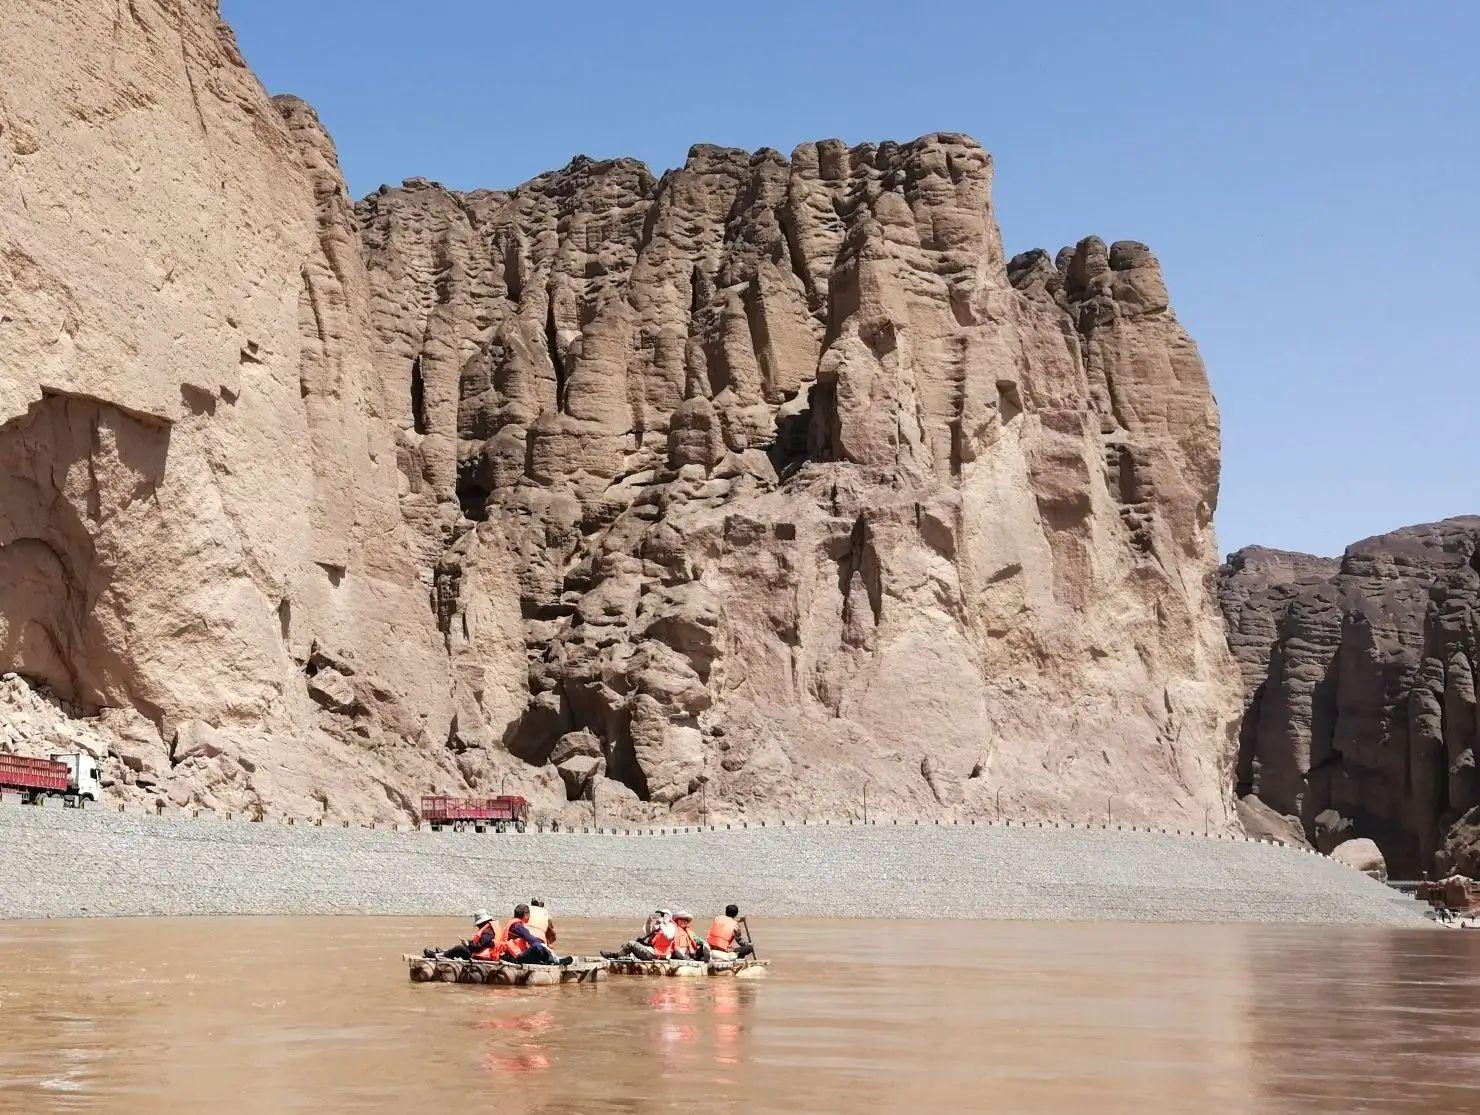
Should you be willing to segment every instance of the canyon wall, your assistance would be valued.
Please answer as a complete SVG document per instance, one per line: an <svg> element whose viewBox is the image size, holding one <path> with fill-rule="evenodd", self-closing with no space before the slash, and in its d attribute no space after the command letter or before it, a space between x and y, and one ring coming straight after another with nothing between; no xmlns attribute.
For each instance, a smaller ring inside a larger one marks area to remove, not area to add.
<svg viewBox="0 0 1480 1115"><path fill-rule="evenodd" d="M384 392L370 354L367 283L353 217L330 142L305 105L269 101L210 5L188 0L115 4L77 0L4 0L0 15L0 457L0 664L105 723L107 773L118 789L239 804L291 802L301 810L403 808L419 785L455 775L443 746L455 702L397 498L398 473Z"/></svg>
<svg viewBox="0 0 1480 1115"><path fill-rule="evenodd" d="M1462 517L1392 532L1353 544L1339 561L1253 548L1233 554L1224 570L1222 596L1233 649L1244 678L1245 702L1236 775L1239 791L1290 817L1325 851L1347 838L1369 837L1379 845L1394 876L1411 877L1433 869L1480 873L1480 785L1475 780L1476 722L1475 677L1480 644L1480 517Z"/></svg>
<svg viewBox="0 0 1480 1115"><path fill-rule="evenodd" d="M128 4L0 0L1 279L7 288L1 332L0 663L28 693L7 702L13 747L45 749L35 692L50 696L122 794L374 817L405 813L419 791L518 788L551 816L847 815L863 804L904 815L1117 816L1228 826L1238 683L1215 602L1218 418L1201 359L1172 313L1157 261L1142 244L1085 239L1069 250L1004 258L991 200L992 159L969 137L941 133L903 144L806 143L790 155L696 146L683 167L656 177L637 161L584 159L511 190L461 193L418 179L349 205L332 144L308 105L262 92L208 0L136 0Z"/></svg>

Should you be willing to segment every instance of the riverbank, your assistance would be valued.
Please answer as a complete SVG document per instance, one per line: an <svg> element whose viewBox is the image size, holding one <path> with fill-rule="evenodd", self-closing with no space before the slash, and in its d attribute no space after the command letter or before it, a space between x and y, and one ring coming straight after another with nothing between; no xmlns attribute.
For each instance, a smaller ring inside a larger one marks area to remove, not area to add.
<svg viewBox="0 0 1480 1115"><path fill-rule="evenodd" d="M972 825L802 826L672 831L651 835L565 832L486 835L327 827L189 817L0 806L0 918L161 915L310 914L460 915L480 906L502 908L538 893L567 916L638 918L657 904L684 904L708 911L735 900L751 913L774 917L894 917L909 913L984 919L1315 923L1424 926L1419 904L1326 857L1274 843L1115 828Z"/></svg>

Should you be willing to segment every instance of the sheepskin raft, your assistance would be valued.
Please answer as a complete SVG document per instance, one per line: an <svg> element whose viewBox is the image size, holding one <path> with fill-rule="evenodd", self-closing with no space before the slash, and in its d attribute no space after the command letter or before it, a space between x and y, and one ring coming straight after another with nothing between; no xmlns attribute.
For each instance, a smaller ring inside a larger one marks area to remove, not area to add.
<svg viewBox="0 0 1480 1115"><path fill-rule="evenodd" d="M509 986L542 986L605 981L610 962L602 958L578 957L568 966L544 965L524 965L500 961L461 960L442 957L432 959L407 953L403 958L408 964L411 981L478 984Z"/></svg>
<svg viewBox="0 0 1480 1115"><path fill-rule="evenodd" d="M730 975L740 978L760 978L770 961L750 959L702 961L678 959L660 960L646 960L630 957L622 957L608 961L613 973L644 976L665 976L695 978Z"/></svg>

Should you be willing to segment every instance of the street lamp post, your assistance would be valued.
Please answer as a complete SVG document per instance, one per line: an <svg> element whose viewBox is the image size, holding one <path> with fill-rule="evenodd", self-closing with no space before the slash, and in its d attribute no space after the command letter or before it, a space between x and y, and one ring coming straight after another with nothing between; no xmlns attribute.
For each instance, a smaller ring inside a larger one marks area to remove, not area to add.
<svg viewBox="0 0 1480 1115"><path fill-rule="evenodd" d="M1205 822L1204 831L1205 837L1209 835L1210 824L1209 820L1212 806L1205 807Z"/></svg>
<svg viewBox="0 0 1480 1115"><path fill-rule="evenodd" d="M996 789L995 796L995 802L996 820L1000 823L1002 819L1001 798L1002 789L1000 786Z"/></svg>
<svg viewBox="0 0 1480 1115"><path fill-rule="evenodd" d="M867 779L862 787L863 799L863 823L868 825L868 793L869 781Z"/></svg>
<svg viewBox="0 0 1480 1115"><path fill-rule="evenodd" d="M501 776L500 791L500 796L506 796L506 791L507 775Z"/></svg>
<svg viewBox="0 0 1480 1115"><path fill-rule="evenodd" d="M1111 824L1113 819L1112 804L1116 795L1112 793L1107 797L1106 818L1106 823L1107 827Z"/></svg>

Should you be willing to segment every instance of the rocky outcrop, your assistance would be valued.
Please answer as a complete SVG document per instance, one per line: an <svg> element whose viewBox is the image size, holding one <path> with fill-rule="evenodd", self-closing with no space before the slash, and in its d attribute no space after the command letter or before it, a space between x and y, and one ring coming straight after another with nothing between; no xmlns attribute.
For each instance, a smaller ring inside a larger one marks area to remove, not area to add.
<svg viewBox="0 0 1480 1115"><path fill-rule="evenodd" d="M396 496L399 481L383 389L370 358L369 293L354 220L331 144L306 104L267 99L211 5L193 0L146 0L126 5L8 0L0 4L0 310L0 662L87 716L111 708L139 714L156 735L146 757L121 741L106 764L118 793L246 805L259 800L353 816L402 811L420 786L462 781L445 741L456 710L455 687Z"/></svg>
<svg viewBox="0 0 1480 1115"><path fill-rule="evenodd" d="M358 207L370 269L380 377L399 393L403 505L453 610L478 563L445 547L473 524L496 523L515 556L529 667L529 709L503 742L531 764L556 763L570 795L638 799L693 812L714 801L800 812L857 809L863 785L910 812L978 813L1005 806L1035 814L1100 815L1112 790L1127 814L1229 819L1217 781L1228 764L1229 664L1208 606L1218 462L1217 418L1201 362L1171 313L1156 261L1142 245L1087 240L1054 260L1040 252L1004 261L990 203L991 159L966 136L936 134L906 145L805 144L790 157L702 146L661 179L630 160L576 162L511 191L459 194L420 179L369 197Z"/></svg>
<svg viewBox="0 0 1480 1115"><path fill-rule="evenodd" d="M1299 847L1312 848L1298 817L1279 813L1252 793L1246 793L1239 797L1236 804L1239 821L1246 834L1258 838L1269 839Z"/></svg>
<svg viewBox="0 0 1480 1115"><path fill-rule="evenodd" d="M1231 645L1243 673L1246 702L1240 733L1239 792L1255 794L1276 811L1297 816L1311 839L1326 852L1351 837L1374 839L1394 872L1403 876L1472 859L1466 816L1480 804L1480 789L1473 780L1476 728L1474 679L1480 641L1480 517L1466 517L1397 531L1353 544L1339 562L1256 549L1235 553L1223 570L1222 595Z"/></svg>
<svg viewBox="0 0 1480 1115"><path fill-rule="evenodd" d="M208 0L140 0L121 8L0 0L2 89L0 262L16 294L0 332L0 458L11 478L0 501L0 662L88 718L130 709L158 736L149 778L111 752L105 765L123 792L365 815L405 812L418 791L515 785L553 812L845 814L862 805L916 815L1119 816L1228 825L1236 683L1214 602L1218 421L1202 362L1171 311L1157 261L1142 244L1085 242L1005 260L991 203L991 157L960 134L850 148L830 140L781 154L696 146L683 167L657 177L636 161L581 159L512 190L459 193L416 179L349 206L331 142L308 105L264 96Z"/></svg>

